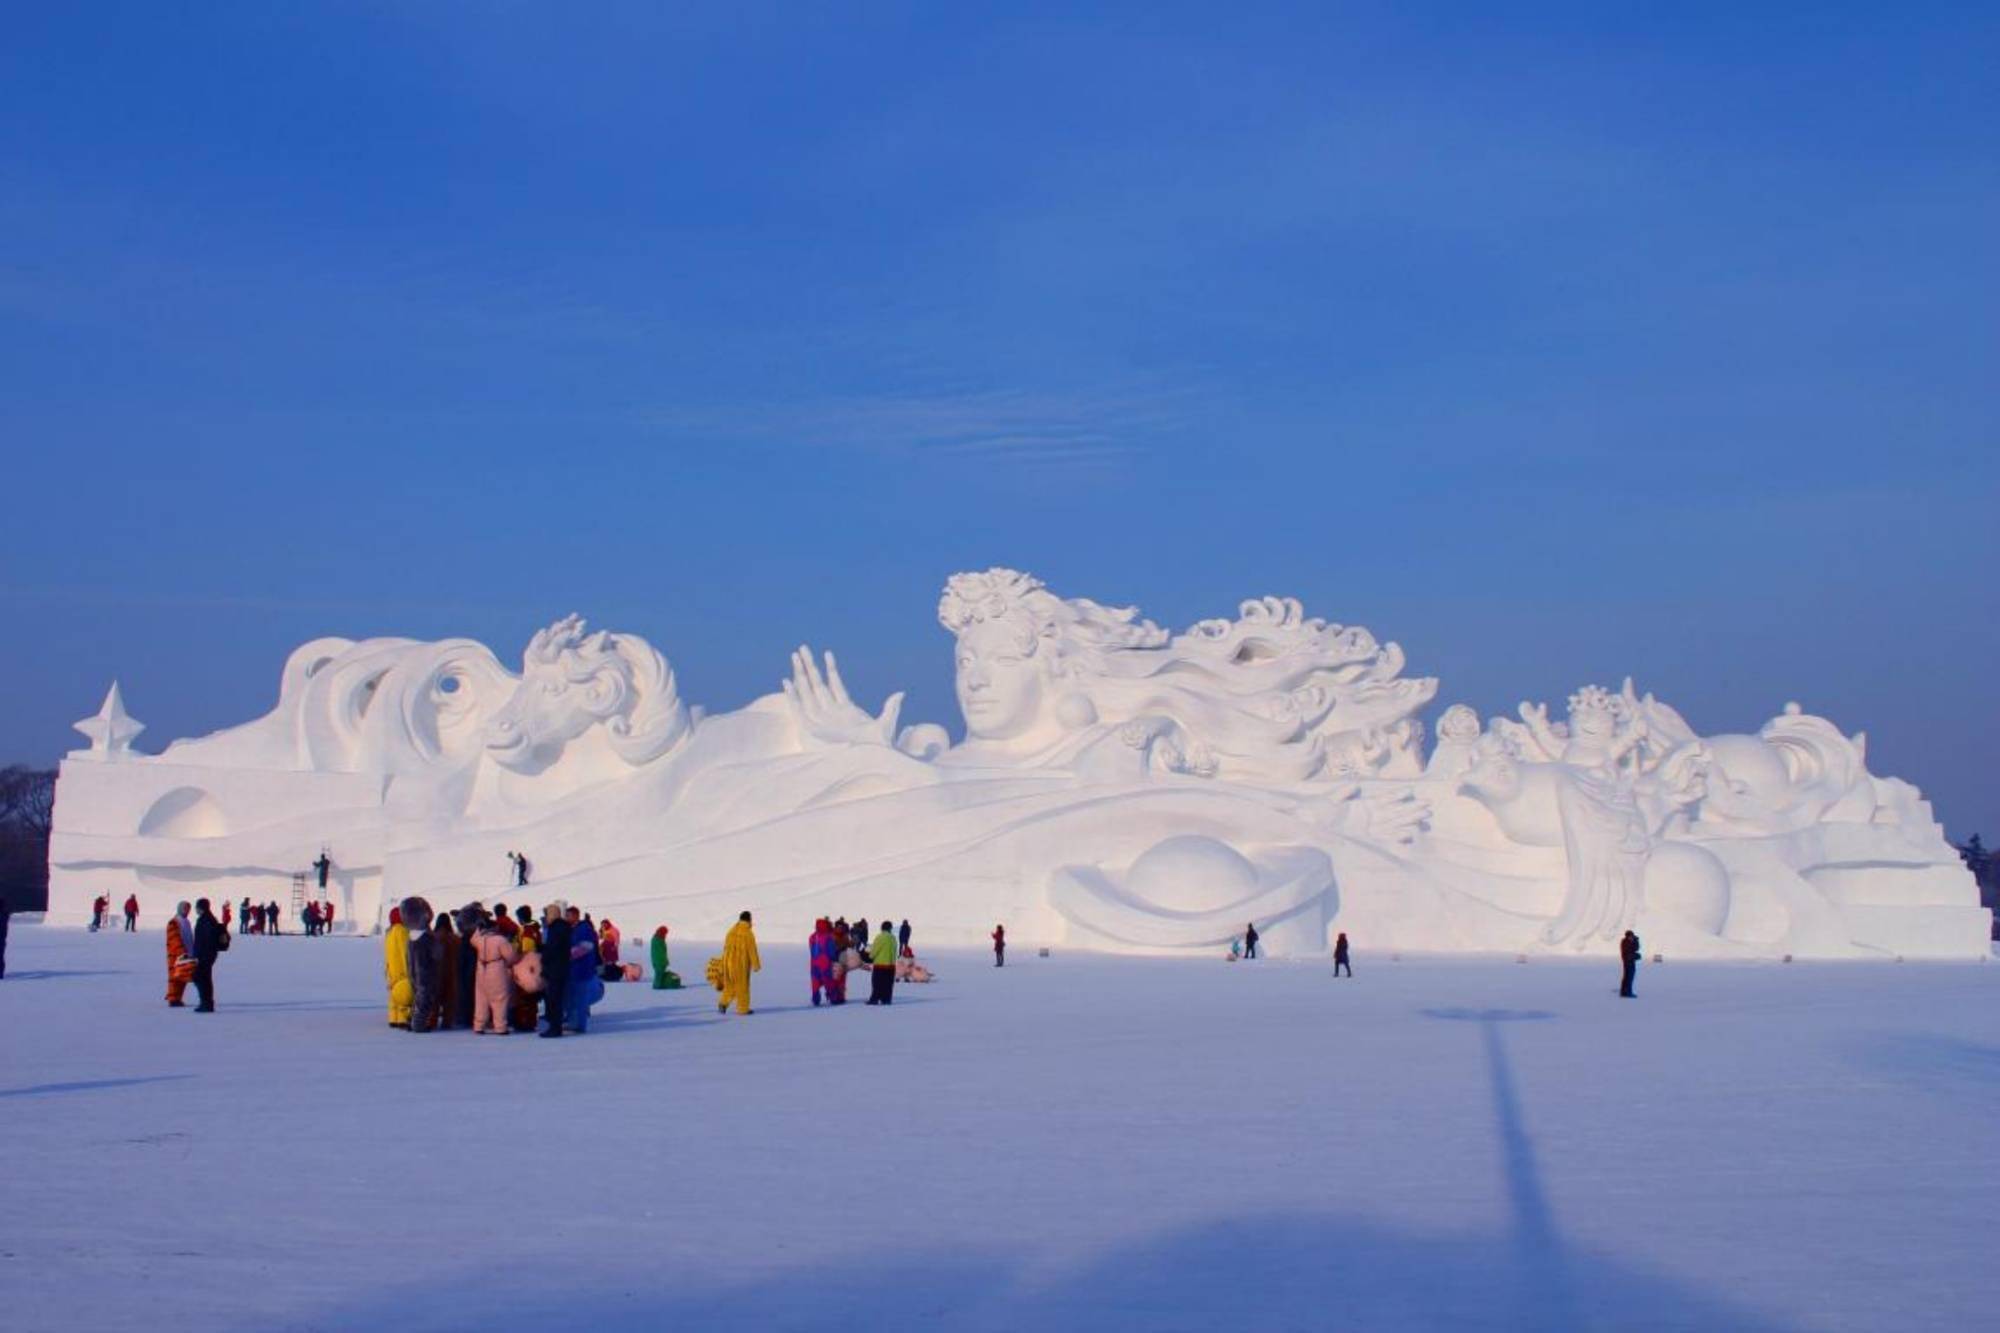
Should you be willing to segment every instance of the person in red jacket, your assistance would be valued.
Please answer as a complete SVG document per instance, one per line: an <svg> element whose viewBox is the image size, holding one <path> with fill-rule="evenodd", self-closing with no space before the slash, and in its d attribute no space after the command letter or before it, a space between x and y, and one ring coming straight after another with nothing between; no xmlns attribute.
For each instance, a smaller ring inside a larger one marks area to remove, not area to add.
<svg viewBox="0 0 2000 1333"><path fill-rule="evenodd" d="M139 913L139 904L135 893L128 896L124 906L125 932L131 933L136 931L136 924Z"/></svg>
<svg viewBox="0 0 2000 1333"><path fill-rule="evenodd" d="M1005 935L1004 925L997 924L991 935L995 957L995 967L1004 967Z"/></svg>

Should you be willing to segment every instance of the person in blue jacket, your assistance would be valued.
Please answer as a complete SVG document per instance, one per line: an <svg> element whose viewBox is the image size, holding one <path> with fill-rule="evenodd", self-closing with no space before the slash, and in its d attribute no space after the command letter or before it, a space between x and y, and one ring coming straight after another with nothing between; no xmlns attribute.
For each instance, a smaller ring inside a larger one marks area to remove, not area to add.
<svg viewBox="0 0 2000 1333"><path fill-rule="evenodd" d="M571 906L566 914L571 930L570 954L565 1021L569 1029L579 1034L587 1032L591 1006L601 994L602 982L598 974L601 965L594 923L583 916L579 908Z"/></svg>

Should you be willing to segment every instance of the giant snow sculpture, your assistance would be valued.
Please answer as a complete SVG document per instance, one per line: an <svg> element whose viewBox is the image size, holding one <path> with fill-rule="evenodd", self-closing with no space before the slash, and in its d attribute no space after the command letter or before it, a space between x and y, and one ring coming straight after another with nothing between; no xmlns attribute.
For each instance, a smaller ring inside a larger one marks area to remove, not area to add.
<svg viewBox="0 0 2000 1333"><path fill-rule="evenodd" d="M276 897L326 848L339 921L370 927L405 893L445 903L508 897L511 850L531 859L535 900L557 896L640 925L664 919L685 936L717 935L745 907L781 934L825 914L913 919L931 943L978 943L1001 921L1015 940L1133 952L1215 951L1253 920L1272 953L1317 954L1337 929L1380 950L1604 951L1629 926L1656 948L1695 956L1984 956L1990 915L1915 788L1868 774L1862 741L1791 705L1756 735L1702 737L1653 696L1583 686L1558 722L1539 704L1485 724L1463 704L1444 710L1428 753L1420 720L1438 682L1404 676L1401 648L1268 597L1174 635L1130 610L1059 597L1029 575L996 568L949 579L938 616L953 637L963 740L930 723L898 729L900 694L872 714L851 700L833 657L799 649L779 692L713 717L683 703L667 660L643 640L565 619L534 635L516 675L477 642L325 639L304 645L285 665L277 708L255 722L141 756L116 688L61 771L51 854L52 914L81 922L92 897L137 891L148 913L198 891L226 899Z"/></svg>

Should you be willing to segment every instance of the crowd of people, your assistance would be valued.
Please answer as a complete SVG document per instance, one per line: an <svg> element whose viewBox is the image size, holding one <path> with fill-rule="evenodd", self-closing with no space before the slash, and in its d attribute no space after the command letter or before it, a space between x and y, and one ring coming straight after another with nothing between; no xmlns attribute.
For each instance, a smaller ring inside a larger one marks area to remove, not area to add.
<svg viewBox="0 0 2000 1333"><path fill-rule="evenodd" d="M843 916L831 921L820 917L808 942L810 996L812 1005L845 1005L848 974L866 969L870 975L869 1005L891 1004L896 982L930 982L932 972L917 961L910 945L912 930L906 918L894 930L885 918L877 934L870 940L865 917L852 926Z"/></svg>
<svg viewBox="0 0 2000 1333"><path fill-rule="evenodd" d="M391 910L383 944L389 1026L413 1032L462 1029L484 1034L536 1032L545 1038L584 1033L607 982L642 980L643 968L621 960L622 935L608 917L600 927L591 915L558 899L545 905L538 916L530 906L468 904L454 912L436 913L425 899L412 895ZM897 984L934 980L911 948L912 927L906 918L894 928L885 917L871 939L866 917L851 924L844 918L818 918L808 942L810 1004L845 1005L850 974L869 972L869 1005L891 1005ZM217 919L206 897L181 903L166 928L167 1005L181 1009L189 984L197 991L196 1012L214 1012L214 963L230 946L230 903ZM744 910L705 971L718 996L718 1013L752 1014L751 977L762 969L751 913ZM682 981L670 968L667 926L656 926L649 947L654 989L679 989ZM1643 946L1629 929L1620 942L1621 996L1631 998ZM277 904L255 905L244 899L244 918L253 932L277 931ZM1339 931L1333 946L1334 977L1353 977L1348 936ZM1258 958L1255 923L1231 942L1229 960ZM322 934L332 926L331 903L307 905L308 934ZM997 924L991 936L996 967L1005 966L1006 927ZM94 903L93 930L110 907L102 896ZM129 930L139 914L135 895L125 904ZM0 913L0 950L4 950L4 913Z"/></svg>
<svg viewBox="0 0 2000 1333"><path fill-rule="evenodd" d="M483 1034L536 1031L539 1010L542 1038L587 1033L592 1007L603 998L606 981L639 981L642 969L621 960L622 935L608 917L603 923L561 900L550 901L538 915L525 903L511 913L505 904L469 904L453 912L438 913L421 897L411 896L391 910L383 948L390 1026L414 1032L461 1029ZM680 985L668 967L665 926L656 929L651 950L657 990Z"/></svg>

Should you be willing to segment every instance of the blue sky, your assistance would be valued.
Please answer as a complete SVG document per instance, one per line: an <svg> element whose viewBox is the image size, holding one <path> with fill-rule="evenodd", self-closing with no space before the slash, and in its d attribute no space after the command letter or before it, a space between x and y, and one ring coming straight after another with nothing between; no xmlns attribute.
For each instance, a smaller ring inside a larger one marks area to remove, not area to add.
<svg viewBox="0 0 2000 1333"><path fill-rule="evenodd" d="M1752 728L1792 698L1870 736L1873 765L1923 785L1955 834L1999 831L2000 541L1998 15L1992 6L1414 5L869 6L140 4L18 7L0 50L0 613L0 759L52 762L115 674L155 744L263 712L288 648L319 633L480 636L512 662L532 629L571 609L649 637L673 658L689 698L722 708L771 688L798 640L836 648L859 695L910 689L906 718L956 721L935 594L950 571L1002 562L1179 626L1271 591L1404 644L1413 667L1486 712L1632 673L1707 731Z"/></svg>

